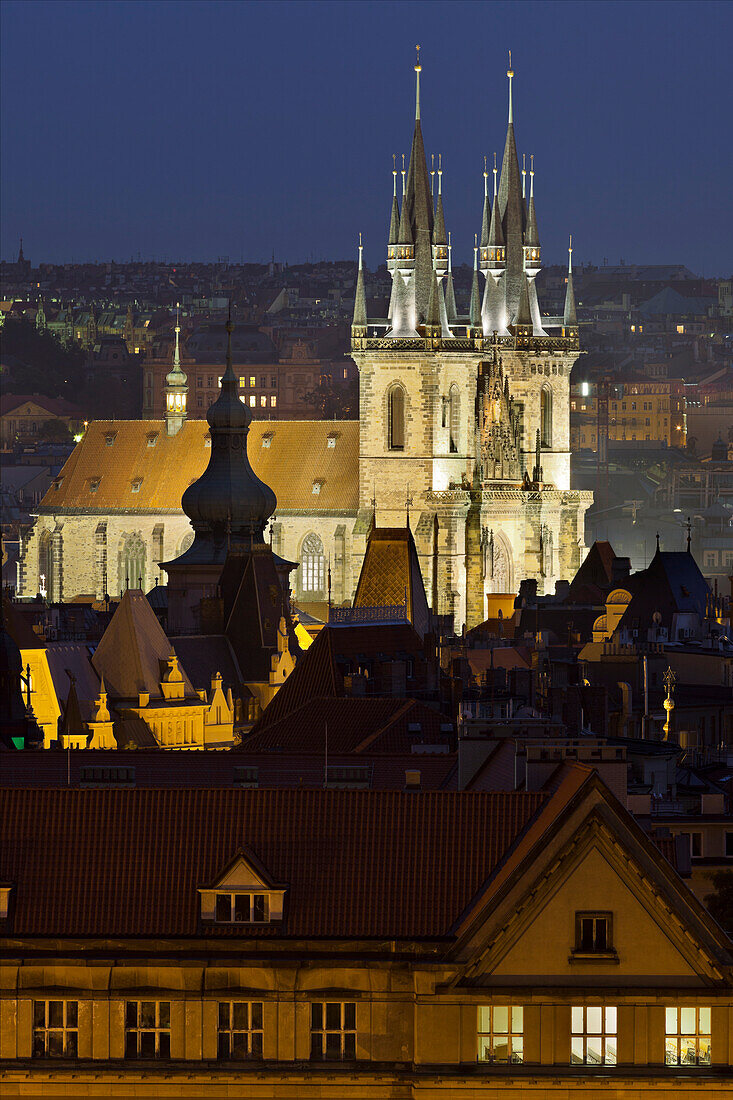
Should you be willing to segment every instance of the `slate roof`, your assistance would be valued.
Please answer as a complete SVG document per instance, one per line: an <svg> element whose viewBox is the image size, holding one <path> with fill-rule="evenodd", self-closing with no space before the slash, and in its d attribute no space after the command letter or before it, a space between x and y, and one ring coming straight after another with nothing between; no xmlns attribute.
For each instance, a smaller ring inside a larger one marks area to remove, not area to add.
<svg viewBox="0 0 733 1100"><path fill-rule="evenodd" d="M177 435L168 436L163 420L93 421L38 507L41 512L130 513L179 512L183 491L204 472L210 456L209 427L205 420L186 420ZM358 509L358 475L359 421L252 421L248 436L248 457L257 476L275 491L279 510L304 509L314 512L337 512L356 513ZM319 494L313 494L313 481L321 481ZM99 478L98 488L93 493L89 482ZM132 492L132 483L140 478L139 490ZM328 447L328 437L335 437L335 446Z"/></svg>
<svg viewBox="0 0 733 1100"><path fill-rule="evenodd" d="M366 791L158 789L81 790L57 788L0 790L0 881L13 884L12 936L83 936L220 937L248 941L276 936L348 938L443 938L548 799L541 793L376 792ZM215 881L239 850L250 850L275 881L288 884L283 924L241 927L201 926L198 888Z"/></svg>
<svg viewBox="0 0 733 1100"><path fill-rule="evenodd" d="M637 622L644 629L651 626L654 613L658 611L662 615L661 624L671 631L673 616L678 613L694 613L704 620L710 589L692 554L687 552L667 552L658 550L647 569L633 575L631 582L633 595L617 627L617 632L631 627Z"/></svg>

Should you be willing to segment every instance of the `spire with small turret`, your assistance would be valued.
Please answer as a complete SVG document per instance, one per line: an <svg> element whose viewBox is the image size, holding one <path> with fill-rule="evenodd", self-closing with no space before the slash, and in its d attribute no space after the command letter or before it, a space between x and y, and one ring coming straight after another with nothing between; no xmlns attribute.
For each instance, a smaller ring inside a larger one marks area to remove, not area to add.
<svg viewBox="0 0 733 1100"><path fill-rule="evenodd" d="M448 264L446 282L445 300L447 319L449 324L454 324L457 320L457 309L456 304L452 270L452 252L451 235L449 231L448 236Z"/></svg>
<svg viewBox="0 0 733 1100"><path fill-rule="evenodd" d="M479 278L478 257L478 239L475 235L474 254L474 262L469 314L470 327L473 329L480 329L482 324L481 317L481 304Z"/></svg>
<svg viewBox="0 0 733 1100"><path fill-rule="evenodd" d="M186 419L187 391L187 377L181 368L180 361L180 303L177 303L176 310L175 340L173 358L173 365L171 371L167 374L165 391L166 407L165 417L167 434L172 436L178 433Z"/></svg>
<svg viewBox="0 0 733 1100"><path fill-rule="evenodd" d="M363 270L363 253L362 236L360 232L358 251L358 269L352 325L352 336L357 337L366 337L367 323L367 314L365 288Z"/></svg>
<svg viewBox="0 0 733 1100"><path fill-rule="evenodd" d="M577 316L573 282L572 265L572 234L569 239L568 260L568 271L563 321L563 336L577 335L577 333L572 333L566 330L576 328L577 324Z"/></svg>
<svg viewBox="0 0 733 1100"><path fill-rule="evenodd" d="M524 280L523 243L526 212L523 198L514 130L513 99L513 70L509 52L509 67L507 71L509 99L507 132L498 193L506 252L506 304L508 317L513 320L518 310Z"/></svg>
<svg viewBox="0 0 733 1100"><path fill-rule="evenodd" d="M396 155L393 154L393 193L388 244L395 245L398 243L400 218L397 191L397 182Z"/></svg>
<svg viewBox="0 0 733 1100"><path fill-rule="evenodd" d="M491 206L488 189L488 181L487 158L488 157L484 156L484 198L482 216L482 223L480 243L482 253L481 257L482 267L487 257L484 255L484 251L487 247L489 243L489 231L491 216Z"/></svg>

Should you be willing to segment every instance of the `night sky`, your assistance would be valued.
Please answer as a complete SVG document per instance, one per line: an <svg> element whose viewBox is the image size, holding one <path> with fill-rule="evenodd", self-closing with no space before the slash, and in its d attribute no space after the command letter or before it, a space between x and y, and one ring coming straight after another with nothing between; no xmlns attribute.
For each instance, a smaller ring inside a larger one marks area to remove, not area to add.
<svg viewBox="0 0 733 1100"><path fill-rule="evenodd" d="M733 3L487 3L336 3L96 2L5 0L2 12L2 259L14 259L20 234L32 262L142 258L265 260L271 255L293 262L354 256L359 229L364 233L366 262L372 267L384 259L391 195L392 152L409 152L414 108L414 45L422 44L422 116L426 150L443 153L445 217L453 234L454 262L472 261L473 233L480 229L483 154L503 151L506 125L507 47L513 50L516 131L519 151L536 154L536 200L544 263L565 259L568 233L575 235L575 261L682 262L699 274L731 275L733 161L731 67Z"/></svg>

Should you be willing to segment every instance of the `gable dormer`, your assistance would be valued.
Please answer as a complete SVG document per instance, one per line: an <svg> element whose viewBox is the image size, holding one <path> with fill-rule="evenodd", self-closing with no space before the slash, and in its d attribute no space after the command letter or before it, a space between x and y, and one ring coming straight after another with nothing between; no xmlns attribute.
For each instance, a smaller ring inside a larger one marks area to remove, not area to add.
<svg viewBox="0 0 733 1100"><path fill-rule="evenodd" d="M214 925L239 925L251 927L282 921L286 887L275 883L252 854L240 851L209 887L199 887L201 920Z"/></svg>

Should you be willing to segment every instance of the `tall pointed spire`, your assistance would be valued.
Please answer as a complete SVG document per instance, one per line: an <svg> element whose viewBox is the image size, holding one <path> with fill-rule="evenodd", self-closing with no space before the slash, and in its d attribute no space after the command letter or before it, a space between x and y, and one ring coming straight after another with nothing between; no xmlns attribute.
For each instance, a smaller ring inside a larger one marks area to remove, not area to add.
<svg viewBox="0 0 733 1100"><path fill-rule="evenodd" d="M516 316L514 321L514 325L519 328L528 328L531 330L533 325L531 313L529 297L528 280L524 274L522 283L519 304Z"/></svg>
<svg viewBox="0 0 733 1100"><path fill-rule="evenodd" d="M568 260L568 271L565 302L564 311L563 324L565 328L577 326L577 316L573 282L572 265L572 234L569 239Z"/></svg>
<svg viewBox="0 0 733 1100"><path fill-rule="evenodd" d="M180 368L180 347L179 343L180 331L180 304L178 301L176 310L175 341L173 363L175 368Z"/></svg>
<svg viewBox="0 0 733 1100"><path fill-rule="evenodd" d="M354 329L365 330L367 326L367 314L365 288L363 270L363 254L362 235L360 231L359 235L358 258L358 270L355 294L354 311L352 323L352 334L361 336L365 334L363 332L353 333Z"/></svg>
<svg viewBox="0 0 733 1100"><path fill-rule="evenodd" d="M506 252L506 304L509 317L514 317L518 308L524 275L523 239L526 215L526 210L523 198L514 130L513 99L513 72L510 53L510 63L507 73L509 85L509 107L507 132L498 193Z"/></svg>
<svg viewBox="0 0 733 1100"><path fill-rule="evenodd" d="M478 244L477 237L475 237L474 254L474 264L471 295L470 302L469 319L471 328L476 329L481 327L481 304L478 265Z"/></svg>
<svg viewBox="0 0 733 1100"><path fill-rule="evenodd" d="M448 236L448 265L446 281L445 299L447 320L449 324L454 324L457 319L457 312L454 287L452 271L452 252L451 235L449 231Z"/></svg>
<svg viewBox="0 0 733 1100"><path fill-rule="evenodd" d="M447 239L442 194L442 155L439 153L438 186L437 200L432 240L433 245L447 247Z"/></svg>
<svg viewBox="0 0 733 1100"><path fill-rule="evenodd" d="M425 317L429 301L433 266L432 239L434 216L420 118L420 79L421 67L418 50L418 59L415 66L416 80L416 116L407 177L406 190L401 212L399 244L413 248L412 254L401 258L400 269L408 282L407 287L409 295L414 298L416 323L421 322Z"/></svg>
<svg viewBox="0 0 733 1100"><path fill-rule="evenodd" d="M530 188L528 214L525 236L525 246L534 249L539 249L539 240L535 207L534 198L534 156L532 153L531 158L530 181ZM532 256L530 259L539 261L539 256Z"/></svg>
<svg viewBox="0 0 733 1100"><path fill-rule="evenodd" d="M421 117L420 110L420 75L421 71L420 56L420 46L419 43L416 47L416 52L417 54L415 67L416 79L416 101L415 120L419 121Z"/></svg>
<svg viewBox="0 0 733 1100"><path fill-rule="evenodd" d="M400 219L397 192L397 180L396 155L393 153L393 192L390 223L388 245L394 245L398 243L399 235L399 223Z"/></svg>
<svg viewBox="0 0 733 1100"><path fill-rule="evenodd" d="M491 213L491 209L488 190L488 181L487 158L485 155L484 160L484 195L480 244L482 250L488 246L489 240L489 230ZM482 262L484 258L482 252Z"/></svg>
<svg viewBox="0 0 733 1100"><path fill-rule="evenodd" d="M526 155L527 154L523 153L523 161L521 173L522 179L522 197L526 202Z"/></svg>
<svg viewBox="0 0 733 1100"><path fill-rule="evenodd" d="M439 290L437 278L435 271L433 269L430 296L427 312L426 321L426 327L440 329L441 324Z"/></svg>

